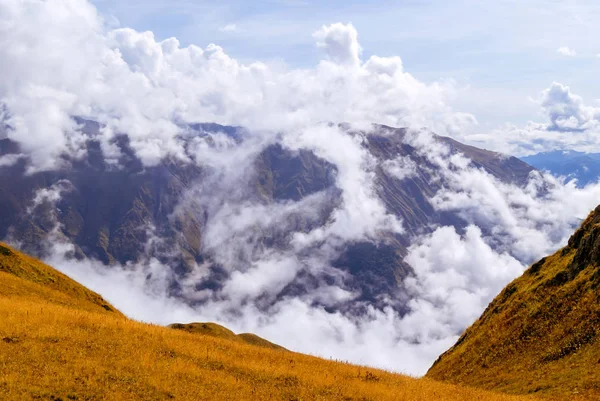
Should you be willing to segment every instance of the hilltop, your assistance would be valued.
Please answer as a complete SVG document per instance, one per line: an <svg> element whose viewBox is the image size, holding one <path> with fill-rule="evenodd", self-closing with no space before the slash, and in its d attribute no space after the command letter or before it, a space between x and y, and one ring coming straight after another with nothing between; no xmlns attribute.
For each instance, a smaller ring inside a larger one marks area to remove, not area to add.
<svg viewBox="0 0 600 401"><path fill-rule="evenodd" d="M431 378L517 394L536 393L563 398L578 395L586 399L595 400L600 398L600 205L583 223L562 250L533 264L522 276L508 285L489 306L480 318L461 336L456 345L440 357L427 374Z"/></svg>
<svg viewBox="0 0 600 401"><path fill-rule="evenodd" d="M185 324L177 323L169 325L170 328L185 331L189 333L226 339L233 341L237 341L258 346L272 349L285 350L285 348L271 342L251 333L246 333L236 334L232 331L218 324L209 322L204 322L200 323L193 323Z"/></svg>
<svg viewBox="0 0 600 401"><path fill-rule="evenodd" d="M0 392L0 399L7 400L217 400L408 400L467 401L471 400L516 401L529 398L515 397L409 377L271 348L258 347L242 341L216 337L135 322L126 318L99 296L49 267L2 244L0 251Z"/></svg>

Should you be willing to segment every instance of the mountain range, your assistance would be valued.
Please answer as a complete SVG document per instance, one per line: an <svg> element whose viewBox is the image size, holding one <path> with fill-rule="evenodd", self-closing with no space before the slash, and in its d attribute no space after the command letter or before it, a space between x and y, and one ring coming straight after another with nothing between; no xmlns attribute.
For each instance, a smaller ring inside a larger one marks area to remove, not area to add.
<svg viewBox="0 0 600 401"><path fill-rule="evenodd" d="M538 169L547 171L558 177L564 177L568 180L576 179L578 187L583 187L588 184L597 182L600 178L600 154L596 153L586 153L570 150L555 150L557 151L545 152L520 158L523 161Z"/></svg>
<svg viewBox="0 0 600 401"><path fill-rule="evenodd" d="M134 265L152 256L158 258L175 276L171 283L172 294L182 298L187 296L179 287L180 278L190 275L197 265L209 266L210 273L194 284L197 291L218 291L236 266L224 266L208 245L207 228L221 213L220 207L238 197L240 202L258 205L287 205L321 197L316 206L303 206L315 212L314 216L294 215L278 226L248 227L244 233L253 250L238 250L233 263L239 263L242 269L253 261L253 252L288 249L295 233L305 233L328 224L335 210L343 201L336 183L337 168L311 149L291 149L277 142L262 146L248 157L240 183L225 190L218 189L224 179L211 168L200 163L186 163L176 158L164 159L154 166L144 166L132 148L126 135L117 136L111 145L119 148L119 159L110 163L101 143L93 138L101 127L93 121L80 120L82 128L89 136L82 159L63 154L60 167L50 171L28 173L26 157L11 165L0 167L0 237L39 257L46 257L52 244L63 241L74 245L71 257L96 259L107 265ZM452 226L461 231L468 225L457 213L435 210L429 199L448 184L437 166L407 140L408 130L375 125L369 132L343 127L345 134L353 140L360 139L362 148L374 162L372 169L374 190L389 214L401 220L404 233L379 232L377 240L350 240L339 243L331 265L343 272L343 279L327 274L304 273L280 291L278 296L301 296L326 282L335 281L339 286L360 294L352 303L326 304L331 309L362 308L366 305L384 306L382 299L391 300L400 311L404 304L401 285L412 269L403 260L413 236L432 232L438 226ZM448 148L448 158L454 154L466 156L473 167L485 171L502 182L524 186L533 168L520 160L462 144L450 138L432 135L433 141ZM218 138L226 137L237 150L250 146L251 138L243 128L206 124L189 126L187 141L191 147L195 140L214 148ZM0 156L19 155L19 144L4 138L0 143ZM243 193L235 193L241 187L245 188Z"/></svg>
<svg viewBox="0 0 600 401"><path fill-rule="evenodd" d="M330 225L335 211L345 202L338 178L339 168L313 149L294 149L276 141L250 151L233 183L245 189L236 194L234 186L219 187L228 178L210 165L166 159L153 166L144 166L124 135L113 143L120 151L116 164L109 162L101 141L89 140L82 159L63 154L61 167L48 171L30 172L17 144L6 138L0 141L0 156L15 155L16 162L0 167L0 215L2 236L37 256L52 255L55 244L69 244L67 259L96 260L109 268L141 268L153 258L170 271L170 295L191 304L204 303L180 285L202 265L210 272L193 284L197 293L217 293L227 278L235 274L210 245L211 224L222 212L222 200L241 198L257 206L250 210L277 212L277 207L312 206L311 214L285 214L285 223L242 226L249 249L239 248L232 259L235 269L253 261L253 252L293 250L294 238ZM269 341L249 333L238 334L214 323L175 322L167 328L148 328L127 320L112 304L63 275L3 244L0 248L0 294L8 304L0 304L10 326L3 326L3 347L34 347L50 338L50 353L59 352L67 363L77 360L61 347L65 342L104 344L111 337L120 356L118 373L104 372L113 389L138 396L190 394L186 386L168 389L154 378L172 370L169 360L198 365L199 351L212 348L200 370L188 369L225 398L232 394L221 383L263 383L260 388L249 386L249 394L277 392L291 397L326 392L328 399L348 399L343 390L331 388L330 383L314 386L313 370L323 362L298 356ZM436 394L443 399L495 398L494 394L469 390L463 385L518 395L534 394L553 399L595 399L600 393L596 369L600 354L597 344L599 325L600 206L583 223L562 250L533 264L523 275L507 286L452 348L438 358L415 394ZM391 304L401 312L410 302L401 284L415 272L404 260L414 237L447 225L462 233L469 223L458 213L436 209L429 200L451 183L437 169L443 168L424 153L414 140L429 138L428 146L443 146L442 158L464 157L473 168L486 173L505 185L524 186L535 169L520 160L461 144L451 139L379 125L369 132L342 127L345 136L357 142L370 159L373 188L388 214L402 221L403 230L378 232L376 238L334 241L338 252L333 253L332 266L345 273L342 278L305 271L280 290L278 297L301 297L328 281L360 293L359 297L346 301L322 304L332 312L363 313L367 307L384 308ZM244 128L202 124L190 127L190 148L196 140L210 147L226 137L236 151L253 147ZM385 387L360 387L352 391L381 395L381 399L398 396L387 385L402 382L408 392L414 382L380 371L358 369L357 378L367 383L379 383ZM156 365L151 385L141 385L141 375L125 356L135 338L153 343L144 357ZM293 380L261 375L248 366L259 354L276 364L290 360L306 365L302 374L286 373ZM42 383L30 388L28 395L44 397L49 388L56 399L91 392L99 398L108 387L93 384L65 388ZM26 333L33 328L21 322L31 308L50 311L52 323L42 312L31 316L41 332ZM65 318L82 321L74 338L64 335ZM10 381L0 382L0 394L12 394L9 382L23 384L11 376ZM194 344L162 350L163 341ZM83 127L92 134L100 125L85 120ZM259 309L274 300L257 297L256 305ZM431 380L451 382L459 387L440 387ZM241 235L233 225L224 237ZM30 367L27 350L19 364ZM237 355L243 354L249 359L240 365ZM233 213L234 221L243 220L243 213ZM114 340L115 330L123 334L123 340ZM329 373L339 381L336 367ZM92 348L87 357L98 359ZM53 366L42 353L43 363ZM45 330L64 334L50 336ZM10 312L8 305L20 305ZM102 336L93 335L98 327Z"/></svg>

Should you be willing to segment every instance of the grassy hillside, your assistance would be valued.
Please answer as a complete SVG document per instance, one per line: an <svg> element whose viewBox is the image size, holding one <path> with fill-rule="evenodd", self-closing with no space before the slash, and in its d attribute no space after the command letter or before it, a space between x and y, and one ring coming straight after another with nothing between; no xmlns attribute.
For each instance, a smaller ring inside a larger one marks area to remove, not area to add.
<svg viewBox="0 0 600 401"><path fill-rule="evenodd" d="M213 323L193 323L185 324L178 323L167 326L171 328L184 331L195 334L220 338L227 339L231 341L236 341L272 349L286 350L284 348L271 342L251 333L246 333L236 334L232 331L220 325Z"/></svg>
<svg viewBox="0 0 600 401"><path fill-rule="evenodd" d="M103 312L112 316L124 318L124 316L107 302L99 295L89 290L63 274L37 260L15 250L0 242L0 296L15 300L30 299L43 304L53 304L66 306L77 309L96 312Z"/></svg>
<svg viewBox="0 0 600 401"><path fill-rule="evenodd" d="M532 265L524 275L508 285L490 305L478 321L460 338L455 346L443 355L426 375L431 378L518 394L535 393L566 399L576 396L591 400L600 400L600 206L588 218L570 240L568 246L556 253Z"/></svg>
<svg viewBox="0 0 600 401"><path fill-rule="evenodd" d="M393 374L276 349L258 347L236 339L231 340L139 323L126 319L97 295L50 268L2 245L0 252L0 400L255 400L390 400L515 401L530 399L497 394Z"/></svg>

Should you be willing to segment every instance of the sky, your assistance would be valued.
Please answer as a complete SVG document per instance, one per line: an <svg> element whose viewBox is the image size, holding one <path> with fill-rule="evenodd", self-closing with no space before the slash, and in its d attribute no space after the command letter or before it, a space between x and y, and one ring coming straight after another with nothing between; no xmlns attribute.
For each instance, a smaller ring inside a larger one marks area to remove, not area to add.
<svg viewBox="0 0 600 401"><path fill-rule="evenodd" d="M600 61L600 45L596 39L600 33L597 23L600 12L595 1L581 0L556 1L540 0L523 1L425 0L360 2L356 1L340 1L282 0L246 2L232 1L139 1L93 0L94 5L116 24L154 32L158 41L175 35L183 45L196 44L202 47L212 42L222 46L229 55L241 61L279 61L294 67L311 67L321 58L310 35L322 25L337 22L352 23L358 31L364 59L374 54L382 56L400 56L406 69L418 79L427 82L443 79L454 80L462 91L454 106L477 116L479 132L489 131L504 123L523 124L539 116L539 109L533 99L554 81L567 85L590 104L595 104L600 90L600 83L595 77Z"/></svg>

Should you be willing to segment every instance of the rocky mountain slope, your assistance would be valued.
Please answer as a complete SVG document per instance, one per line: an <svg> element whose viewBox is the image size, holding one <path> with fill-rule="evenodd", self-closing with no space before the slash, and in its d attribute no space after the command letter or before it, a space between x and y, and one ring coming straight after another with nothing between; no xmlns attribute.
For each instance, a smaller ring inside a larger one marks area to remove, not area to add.
<svg viewBox="0 0 600 401"><path fill-rule="evenodd" d="M310 149L291 150L278 143L270 144L253 154L251 164L240 166L244 174L241 179L243 191L231 187L220 199L217 195L221 178L203 163L185 163L175 158L166 160L153 167L144 167L129 144L127 136L118 137L112 145L119 149L119 159L110 163L100 143L92 138L100 126L85 120L82 128L90 132L84 158L77 159L64 155L62 166L53 171L27 173L27 158L19 159L14 165L0 167L0 238L7 238L23 249L42 257L48 252L47 246L60 240L74 244L73 257L98 259L106 264L135 264L151 256L156 257L178 275L185 276L199 264L210 265L211 274L196 286L199 291L219 289L233 267L215 261L207 243L207 227L217 212L212 204L226 204L237 197L239 202L261 205L283 205L321 195L325 200L310 219L300 216L287 220L283 227L251 227L249 240L256 249L281 249L288 247L294 233L310 231L331 221L333 211L340 203L340 190L336 186L337 168ZM397 297L399 285L411 270L403 261L411 236L431 232L438 225L451 225L461 230L466 224L457 214L436 211L428 200L447 184L435 174L437 167L405 139L407 131L378 125L369 133L347 130L349 136L363 135L362 146L375 161L373 169L374 188L389 213L401 219L405 233L392 235L381 233L381 241L352 241L344 243L332 265L344 273L344 287L360 294L357 301L376 304L382 296ZM449 138L435 137L454 154L462 154L469 158L473 166L485 170L503 182L524 184L533 168L517 159L464 145ZM190 145L201 140L205 146L215 147L214 134L223 133L242 149L247 146L244 129L213 124L199 124L191 128ZM308 291L308 287L333 278L306 276L282 289L282 294L299 296ZM7 138L0 141L0 156L19 155L18 145ZM405 175L398 173L398 160L411 171ZM178 284L175 279L172 292L177 293Z"/></svg>
<svg viewBox="0 0 600 401"><path fill-rule="evenodd" d="M37 399L44 400L274 400L326 399L331 400L414 400L465 401L485 399L492 401L520 401L523 397L515 397L409 377L271 348L259 347L243 341L193 333L136 322L125 318L97 295L51 268L2 244L0 250L0 376L0 399L17 401Z"/></svg>
<svg viewBox="0 0 600 401"><path fill-rule="evenodd" d="M534 264L519 278L507 286L489 306L480 319L463 334L454 347L441 356L426 375L431 378L517 394L540 393L566 399L577 396L593 401L600 397L600 205L584 222L571 238L566 247Z"/></svg>

